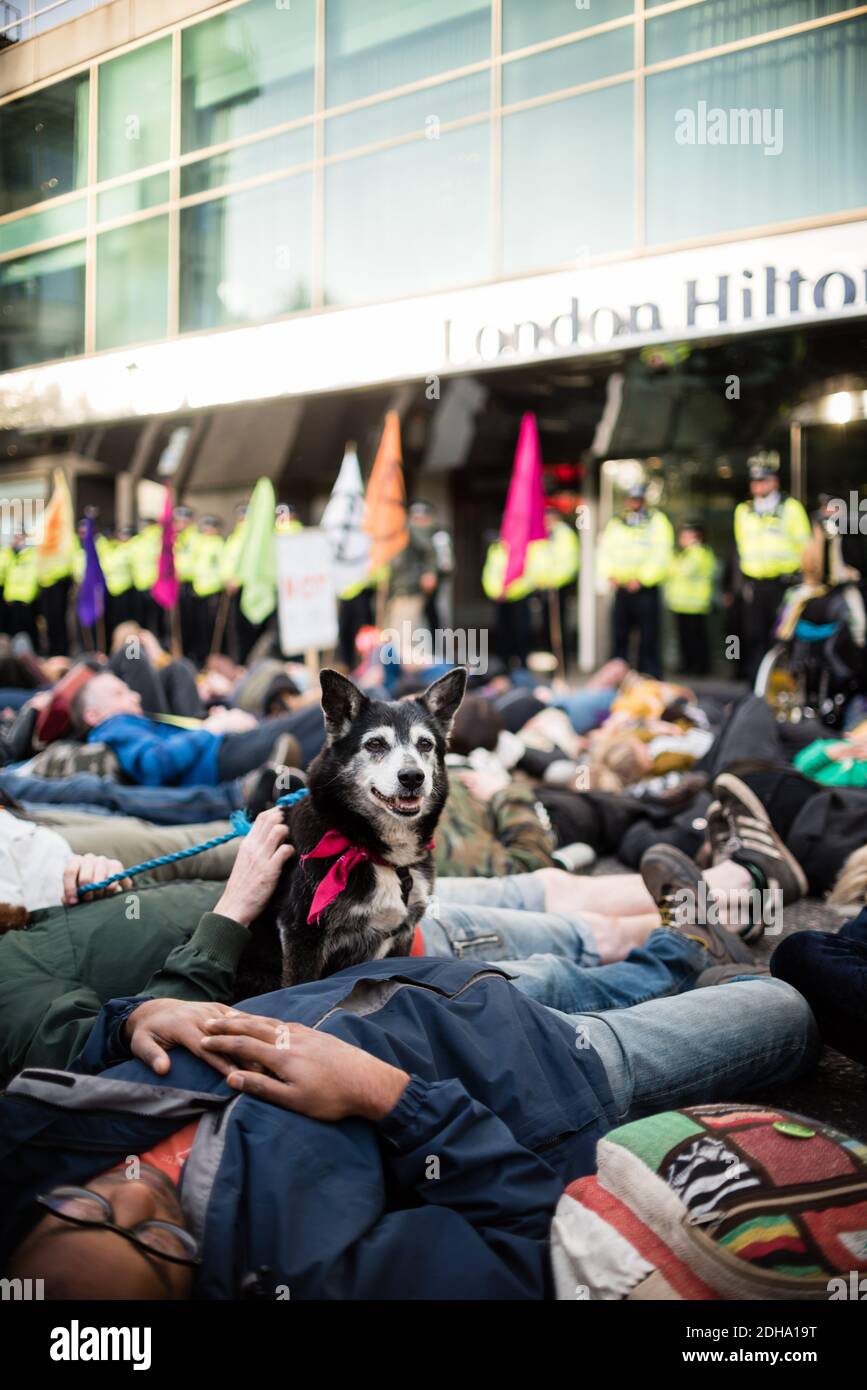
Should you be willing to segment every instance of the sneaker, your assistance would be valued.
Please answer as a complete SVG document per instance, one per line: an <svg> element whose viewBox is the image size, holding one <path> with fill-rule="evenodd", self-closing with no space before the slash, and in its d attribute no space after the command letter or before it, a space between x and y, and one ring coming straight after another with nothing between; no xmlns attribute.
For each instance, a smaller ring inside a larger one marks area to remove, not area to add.
<svg viewBox="0 0 867 1390"><path fill-rule="evenodd" d="M711 829L710 807L708 814L708 832L721 858L728 858L739 864L757 869L764 877L768 888L781 890L785 906L808 895L809 887L803 869L774 830L763 804L747 785L732 773L722 773L715 780L713 789L720 809L719 816L714 818L715 830ZM724 840L720 823L724 818L728 827L728 835Z"/></svg>
<svg viewBox="0 0 867 1390"><path fill-rule="evenodd" d="M572 873L584 872L596 862L596 851L589 845L582 842L574 842L556 849L551 856L557 865Z"/></svg>
<svg viewBox="0 0 867 1390"><path fill-rule="evenodd" d="M721 926L711 922L683 922L683 904L675 901L677 895L689 890L697 903L699 896L701 876L692 860L675 847L665 844L650 847L642 856L640 870L644 882L659 909L663 925L702 945L715 964L752 963L752 954L741 939Z"/></svg>

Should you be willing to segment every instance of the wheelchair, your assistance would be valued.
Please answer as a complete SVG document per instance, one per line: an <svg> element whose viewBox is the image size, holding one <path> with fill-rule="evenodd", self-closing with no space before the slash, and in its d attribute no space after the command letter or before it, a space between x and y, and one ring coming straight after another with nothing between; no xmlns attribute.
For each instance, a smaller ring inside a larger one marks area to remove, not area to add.
<svg viewBox="0 0 867 1390"><path fill-rule="evenodd" d="M789 639L777 641L764 655L756 675L753 692L766 701L780 722L796 723L804 719L817 719L831 729L841 726L845 707L852 695L864 690L865 651L853 638L848 616L849 606L854 603L864 611L860 590L846 584L827 596L808 602Z"/></svg>

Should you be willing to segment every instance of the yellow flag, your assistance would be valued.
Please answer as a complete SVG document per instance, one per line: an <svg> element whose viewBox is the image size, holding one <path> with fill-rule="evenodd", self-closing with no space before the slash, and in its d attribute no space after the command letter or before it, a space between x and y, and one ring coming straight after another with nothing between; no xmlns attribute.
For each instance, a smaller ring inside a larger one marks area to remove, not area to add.
<svg viewBox="0 0 867 1390"><path fill-rule="evenodd" d="M371 536L370 573L388 564L407 544L409 538L399 420L396 411L388 411L382 436L366 491L363 529Z"/></svg>
<svg viewBox="0 0 867 1390"><path fill-rule="evenodd" d="M64 472L58 467L53 474L53 489L51 498L45 512L42 539L37 548L37 566L40 578L68 571L72 563L76 538L71 497Z"/></svg>

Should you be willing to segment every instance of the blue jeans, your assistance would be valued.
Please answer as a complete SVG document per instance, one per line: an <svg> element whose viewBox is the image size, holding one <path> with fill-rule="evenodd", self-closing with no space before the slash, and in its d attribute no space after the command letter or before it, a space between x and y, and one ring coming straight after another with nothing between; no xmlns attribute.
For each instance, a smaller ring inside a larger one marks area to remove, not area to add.
<svg viewBox="0 0 867 1390"><path fill-rule="evenodd" d="M579 920L545 913L542 885L535 873L496 879L438 879L434 909L422 921L426 952L497 961L513 976L516 988L561 1015L575 1031L576 1048L594 1047L604 1064L614 1098L616 1123L668 1108L731 1098L790 1080L818 1060L820 1045L815 1020L801 995L778 980L750 978L692 992L699 974L712 963L703 948L672 930L658 929L623 961L600 966L591 930Z"/></svg>
<svg viewBox="0 0 867 1390"><path fill-rule="evenodd" d="M65 778L45 778L3 769L0 773L0 787L25 805L68 807L90 809L143 819L161 825L196 824L229 818L232 811L244 806L240 781L209 787L141 787L121 784L112 779L82 772Z"/></svg>
<svg viewBox="0 0 867 1390"><path fill-rule="evenodd" d="M604 1066L614 1099L614 1121L618 1124L669 1109L740 1098L790 1081L817 1064L822 1049L817 1026L808 1004L794 988L775 978L753 977L609 1012L572 1014L567 1020L575 1030L576 1048L593 1047Z"/></svg>

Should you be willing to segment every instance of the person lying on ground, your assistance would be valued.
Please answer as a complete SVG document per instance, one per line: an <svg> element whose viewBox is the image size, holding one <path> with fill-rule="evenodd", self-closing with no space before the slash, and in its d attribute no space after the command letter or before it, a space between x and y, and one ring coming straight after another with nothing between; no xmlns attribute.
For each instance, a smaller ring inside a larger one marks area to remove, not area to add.
<svg viewBox="0 0 867 1390"><path fill-rule="evenodd" d="M68 1066L83 1046L101 1005L116 995L173 992L187 998L229 1001L273 989L280 976L269 955L263 969L258 931L251 938L247 927L257 919L276 884L275 865L264 866L262 844L267 839L274 857L287 838L281 813L275 809L260 815L240 848L228 885L200 882L136 887L119 898L34 914L29 930L0 936L0 1073L7 1077L25 1065ZM739 937L754 935L751 915L727 911L729 903L738 908L751 877L742 866L722 863L709 870L704 881L707 901L717 904L732 939L662 929L662 908L674 891L698 891L695 866L683 858L664 871L678 882L650 892L640 875L622 874L579 879L557 868L495 879L438 879L435 896L420 923L420 948L428 955L509 963L506 968L534 998L568 1010L608 1007L694 987L705 970L740 960L751 974Z"/></svg>
<svg viewBox="0 0 867 1390"><path fill-rule="evenodd" d="M498 968L468 961L400 958L359 964L327 979L254 999L236 1011L169 1000L117 999L103 1009L75 1072L23 1071L0 1098L0 1267L7 1278L39 1277L50 1299L314 1299L539 1299L552 1296L548 1242L553 1209L566 1183L594 1171L596 1143L613 1126L658 1111L730 1099L791 1080L815 1064L819 1050L815 1023L803 998L781 980L751 979L644 1003L612 1013L557 1013L522 995Z"/></svg>
<svg viewBox="0 0 867 1390"><path fill-rule="evenodd" d="M837 934L817 931L803 931L788 937L777 946L769 962L772 975L789 983L803 995L813 1012L823 1041L831 1047L867 1067L867 924L867 906L856 917L846 922Z"/></svg>
<svg viewBox="0 0 867 1390"><path fill-rule="evenodd" d="M211 786L237 778L268 762L306 766L325 740L321 708L312 706L302 712L264 721L252 728L240 729L251 717L239 709L213 712L197 729L182 729L144 717L140 696L112 673L95 675L74 697L71 710L74 728L81 738L106 744L114 751L125 774L133 781L146 786Z"/></svg>
<svg viewBox="0 0 867 1390"><path fill-rule="evenodd" d="M12 807L18 805L40 824L53 825L52 813L84 810L105 820L110 816L129 817L161 826L199 825L218 820L227 820L233 812L243 808L249 798L250 778L241 778L211 787L140 787L118 782L114 778L79 772L62 778L36 776L23 771L3 768L0 772L0 789Z"/></svg>

